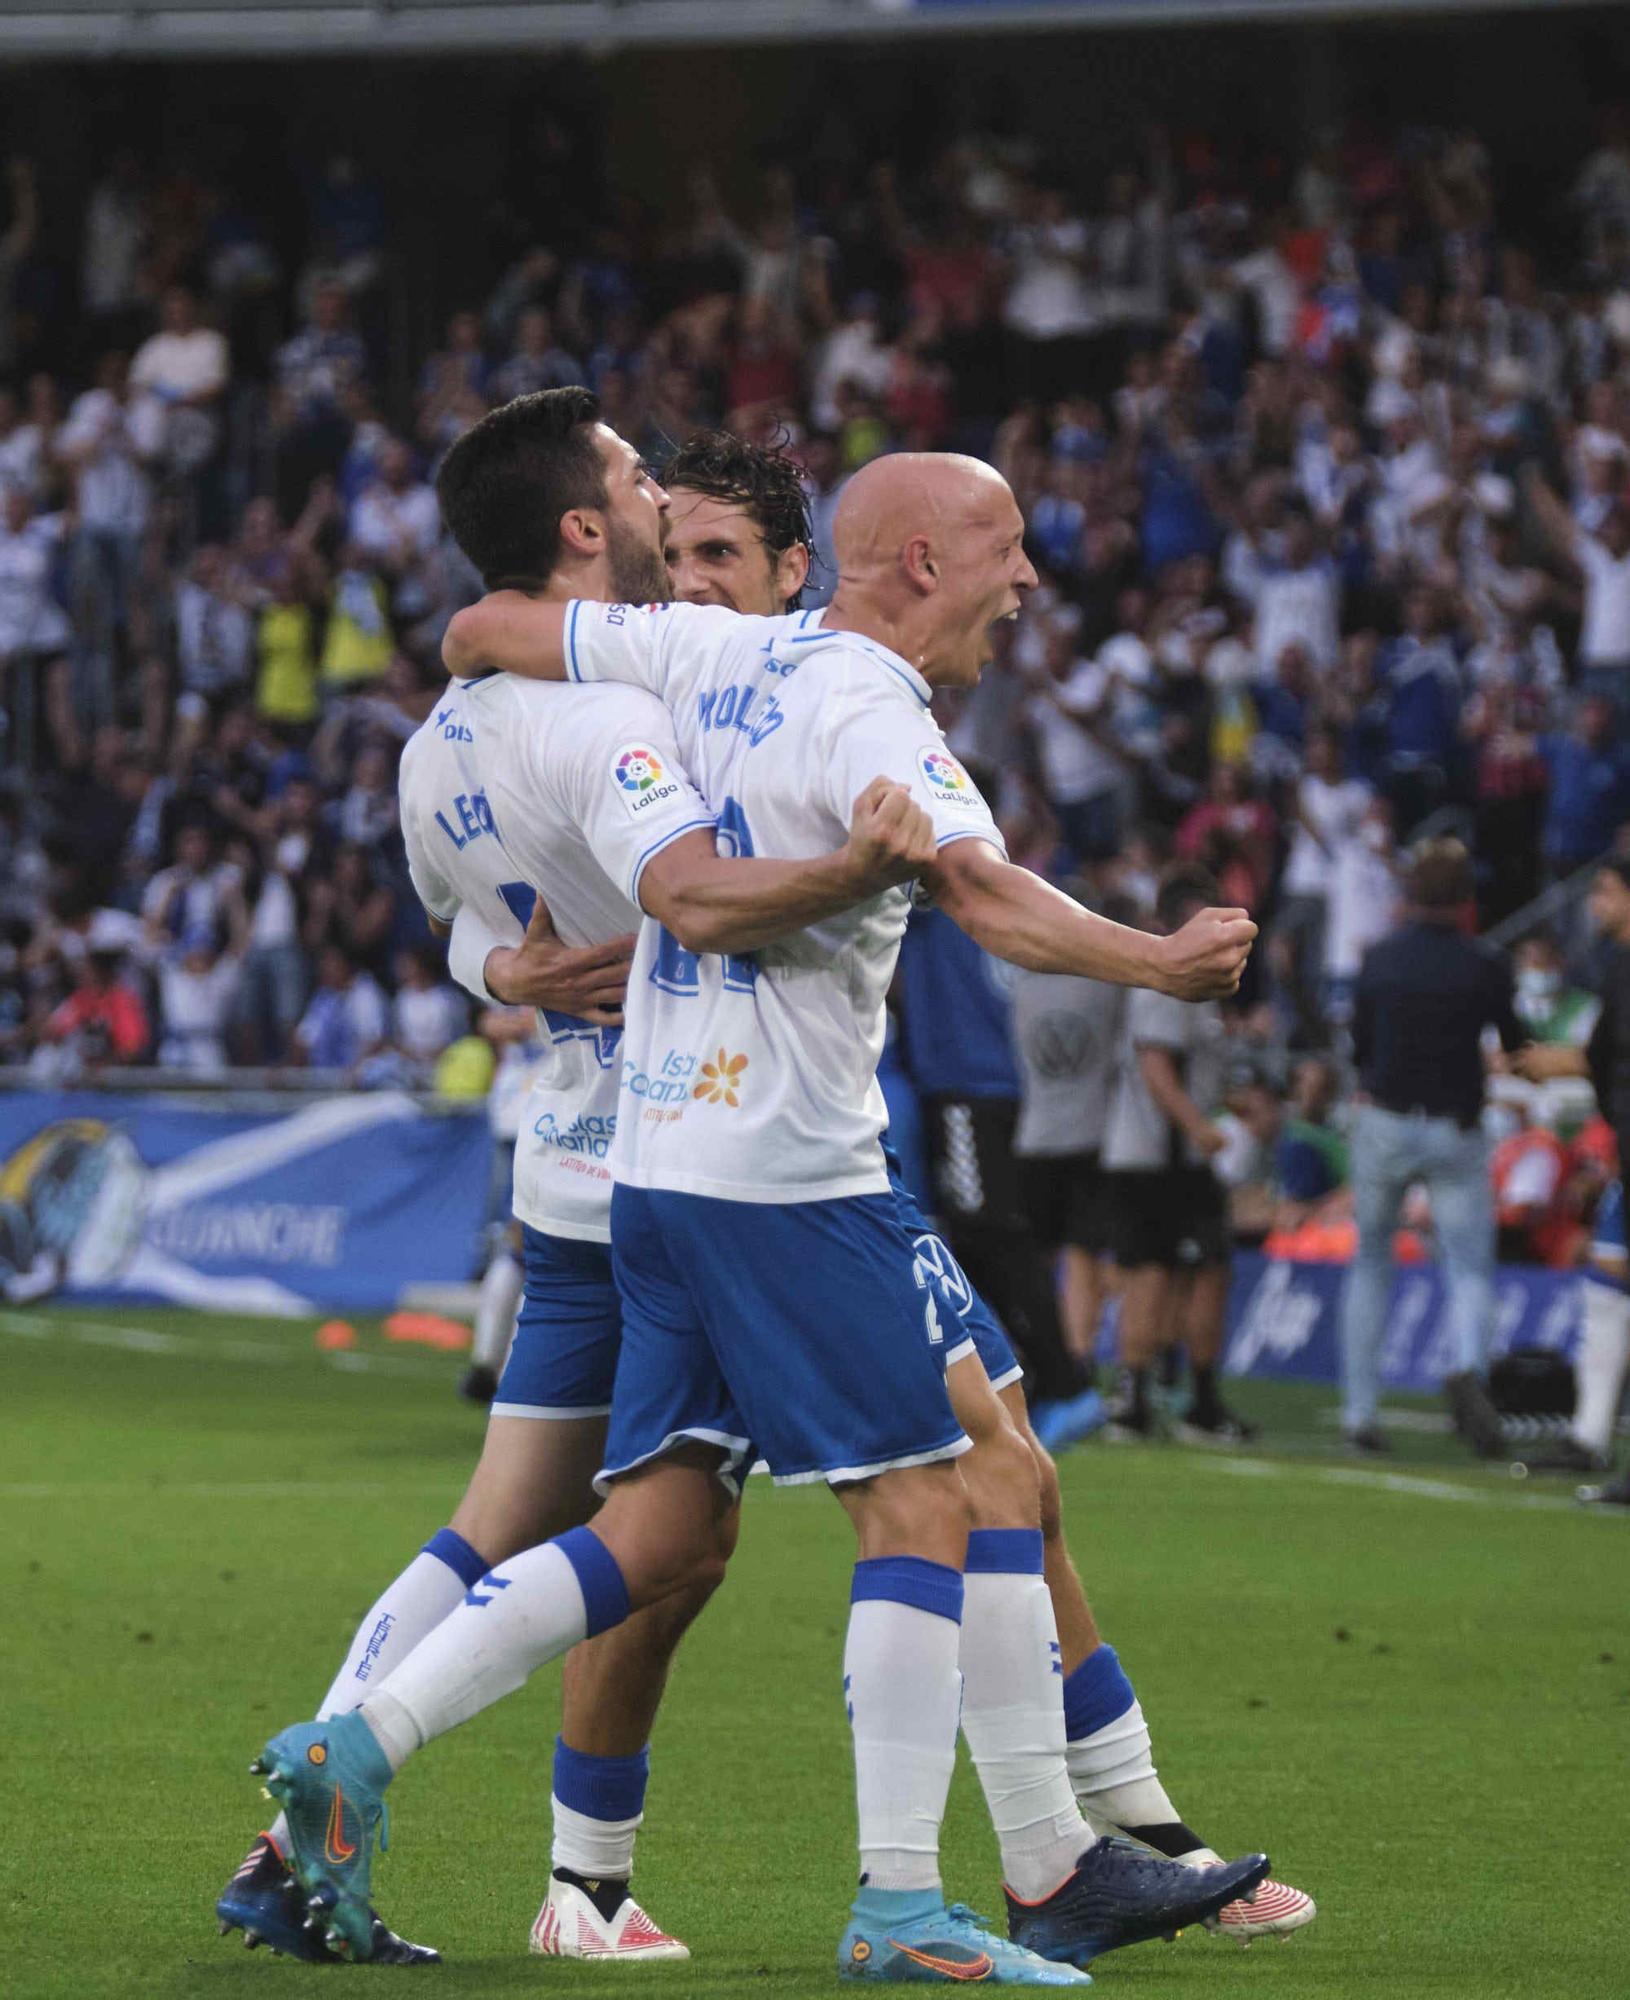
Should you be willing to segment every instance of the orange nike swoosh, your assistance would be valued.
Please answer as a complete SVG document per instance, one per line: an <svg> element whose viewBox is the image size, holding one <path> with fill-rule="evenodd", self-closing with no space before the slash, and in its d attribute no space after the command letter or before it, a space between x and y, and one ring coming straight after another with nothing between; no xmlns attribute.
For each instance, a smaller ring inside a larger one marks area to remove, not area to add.
<svg viewBox="0 0 1630 2000"><path fill-rule="evenodd" d="M325 1851L328 1859L337 1864L343 1864L353 1858L356 1852L356 1845L345 1841L343 1835L343 1789L336 1784L325 1841Z"/></svg>
<svg viewBox="0 0 1630 2000"><path fill-rule="evenodd" d="M971 1961L949 1961L915 1949L891 1938L887 1941L892 1948L916 1963L951 1980L974 1983L987 1979L994 1969L993 1961L986 1953Z"/></svg>

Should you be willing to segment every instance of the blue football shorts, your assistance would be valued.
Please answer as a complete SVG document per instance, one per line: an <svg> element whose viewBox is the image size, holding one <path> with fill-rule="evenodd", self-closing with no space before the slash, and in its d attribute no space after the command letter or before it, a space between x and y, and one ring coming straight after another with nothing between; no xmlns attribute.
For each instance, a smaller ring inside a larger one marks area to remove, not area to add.
<svg viewBox="0 0 1630 2000"><path fill-rule="evenodd" d="M558 1420L607 1415L610 1408L623 1327L609 1244L553 1236L523 1225L524 1290L513 1343L491 1407L491 1415Z"/></svg>
<svg viewBox="0 0 1630 2000"><path fill-rule="evenodd" d="M725 1456L720 1474L734 1491L757 1456L780 1483L841 1483L956 1456L970 1447L946 1394L940 1291L907 1237L892 1193L796 1203L751 1203L617 1185L612 1203L613 1260L622 1301L623 1333L601 1487L690 1438L720 1446Z"/></svg>

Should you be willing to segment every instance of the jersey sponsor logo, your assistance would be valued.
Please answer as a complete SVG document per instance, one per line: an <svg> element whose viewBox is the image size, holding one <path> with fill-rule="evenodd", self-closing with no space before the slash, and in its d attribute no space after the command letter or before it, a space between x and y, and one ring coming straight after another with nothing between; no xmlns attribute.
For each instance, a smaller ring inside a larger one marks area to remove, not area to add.
<svg viewBox="0 0 1630 2000"><path fill-rule="evenodd" d="M926 746L919 754L919 769L936 803L976 809L981 805L980 796L963 767L945 751L933 746Z"/></svg>
<svg viewBox="0 0 1630 2000"><path fill-rule="evenodd" d="M533 1133L542 1145L559 1149L563 1153L586 1156L601 1160L607 1157L616 1126L616 1117L597 1114L580 1114L568 1125L562 1126L554 1113L546 1109L534 1123Z"/></svg>
<svg viewBox="0 0 1630 2000"><path fill-rule="evenodd" d="M702 1064L700 1078L693 1088L693 1095L705 1103L721 1103L731 1108L739 1107L742 1074L748 1066L748 1057L744 1054L729 1055L725 1049L720 1048L715 1059Z"/></svg>
<svg viewBox="0 0 1630 2000"><path fill-rule="evenodd" d="M611 768L612 780L627 811L636 819L654 807L677 797L680 791L678 782L668 776L659 757L645 745L632 742L614 753Z"/></svg>
<svg viewBox="0 0 1630 2000"><path fill-rule="evenodd" d="M632 1058L624 1058L620 1087L634 1096L648 1099L657 1104L688 1101L691 1095L690 1078L695 1074L697 1059L693 1053L669 1049L654 1072L643 1071Z"/></svg>

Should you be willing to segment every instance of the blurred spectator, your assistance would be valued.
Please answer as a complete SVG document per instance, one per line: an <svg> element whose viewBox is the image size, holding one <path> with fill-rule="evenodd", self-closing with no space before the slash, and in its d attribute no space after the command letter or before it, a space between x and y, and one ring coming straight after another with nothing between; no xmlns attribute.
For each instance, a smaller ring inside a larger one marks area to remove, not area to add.
<svg viewBox="0 0 1630 2000"><path fill-rule="evenodd" d="M161 1066L195 1074L217 1074L227 1067L227 1032L237 991L244 940L241 929L225 950L217 928L207 925L184 932L174 953L160 963L158 977L162 1030L157 1059Z"/></svg>
<svg viewBox="0 0 1630 2000"><path fill-rule="evenodd" d="M230 378L230 359L225 336L202 322L197 295L180 283L164 292L160 328L136 352L130 371L130 384L138 399L132 416L142 454L158 458L169 470L183 475L197 472L214 454L221 438L219 408Z"/></svg>
<svg viewBox="0 0 1630 2000"><path fill-rule="evenodd" d="M57 556L67 523L62 515L36 515L28 493L14 486L0 490L0 699L4 705L7 756L26 770L33 762L41 742L41 706L48 705L51 734L59 765L71 769L81 761L80 734L68 680L68 654L72 639L69 622L55 591Z"/></svg>
<svg viewBox="0 0 1630 2000"><path fill-rule="evenodd" d="M491 384L492 399L499 404L525 394L583 383L586 379L582 364L554 341L550 314L539 305L522 311L516 324L514 347L509 359L495 371Z"/></svg>
<svg viewBox="0 0 1630 2000"><path fill-rule="evenodd" d="M108 1064L133 1065L148 1052L152 1033L141 995L122 973L120 952L92 945L76 963L73 992L51 1013L43 1028L43 1041L54 1048L66 1064L66 1074L98 1069Z"/></svg>
<svg viewBox="0 0 1630 2000"><path fill-rule="evenodd" d="M433 1072L436 1058L467 1029L468 1001L445 977L442 950L421 947L398 954L395 964L396 993L391 1010L392 1045L409 1066L409 1074L417 1081L427 1081Z"/></svg>
<svg viewBox="0 0 1630 2000"><path fill-rule="evenodd" d="M1535 932L1520 942L1515 951L1515 1010L1530 1038L1540 1044L1583 1047L1588 1043L1600 1011L1600 1004L1593 994L1568 982L1564 955L1560 942L1552 933Z"/></svg>
<svg viewBox="0 0 1630 2000"><path fill-rule="evenodd" d="M316 954L318 987L294 1034L294 1056L302 1063L318 1069L354 1071L384 1046L390 1028L386 1004L378 984L337 944L326 944Z"/></svg>
<svg viewBox="0 0 1630 2000"><path fill-rule="evenodd" d="M1566 876L1597 858L1610 847L1616 829L1630 816L1630 750L1612 704L1605 696L1591 695L1579 703L1571 730L1541 737L1537 748L1549 774L1549 793L1542 838L1545 859L1554 876Z"/></svg>

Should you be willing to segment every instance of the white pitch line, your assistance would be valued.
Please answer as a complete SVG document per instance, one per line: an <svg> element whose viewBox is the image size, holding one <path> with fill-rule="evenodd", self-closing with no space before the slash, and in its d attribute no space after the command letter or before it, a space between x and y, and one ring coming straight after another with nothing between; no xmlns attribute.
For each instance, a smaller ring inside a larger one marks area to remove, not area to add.
<svg viewBox="0 0 1630 2000"><path fill-rule="evenodd" d="M0 1330L25 1339L66 1339L78 1344L172 1357L282 1365L291 1363L314 1351L319 1362L342 1372L391 1374L444 1381L448 1372L436 1364L405 1355L362 1353L351 1350L306 1350L290 1342L262 1342L240 1337L209 1338L55 1315L47 1319L0 1312Z"/></svg>
<svg viewBox="0 0 1630 2000"><path fill-rule="evenodd" d="M1582 1511L1572 1499L1559 1494L1537 1494L1466 1486L1448 1480L1355 1467L1321 1466L1286 1460L1237 1459L1197 1454L1195 1461L1239 1477L1298 1478L1321 1484L1353 1487L1441 1501L1506 1508L1577 1513Z"/></svg>
<svg viewBox="0 0 1630 2000"><path fill-rule="evenodd" d="M0 1484L0 1501L34 1499L61 1501L81 1499L142 1499L187 1498L276 1499L390 1496L419 1493L440 1485L454 1491L459 1483L454 1477L427 1481L360 1484L316 1481L254 1482L210 1482L156 1481L148 1483L44 1482Z"/></svg>

